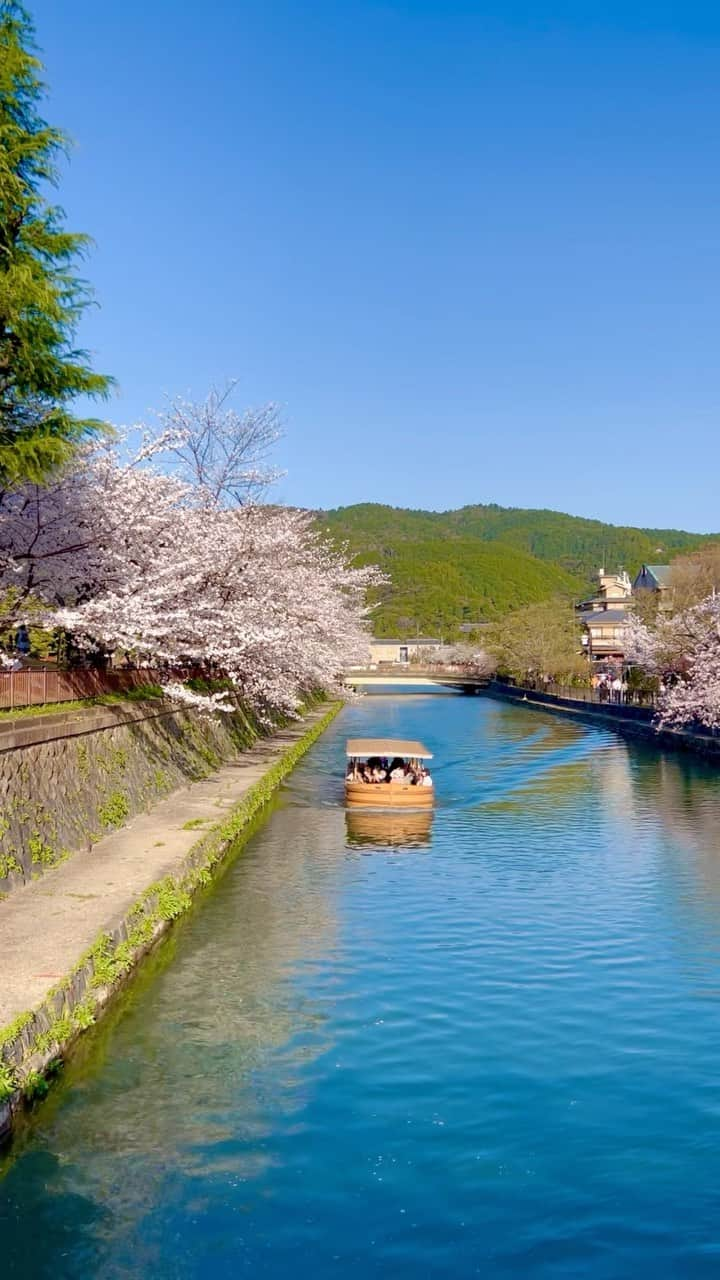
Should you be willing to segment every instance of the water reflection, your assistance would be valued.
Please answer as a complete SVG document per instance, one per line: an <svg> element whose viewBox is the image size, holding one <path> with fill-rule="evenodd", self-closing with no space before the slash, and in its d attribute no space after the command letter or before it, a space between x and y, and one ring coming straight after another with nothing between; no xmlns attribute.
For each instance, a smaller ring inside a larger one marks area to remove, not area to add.
<svg viewBox="0 0 720 1280"><path fill-rule="evenodd" d="M634 753L631 772L634 822L639 825L659 825L662 833L659 845L670 881L674 910L679 914L692 913L703 920L706 940L716 948L720 945L720 780L717 767L681 753L664 755L654 759L650 751L639 750ZM678 882L684 883L684 893L677 895Z"/></svg>
<svg viewBox="0 0 720 1280"><path fill-rule="evenodd" d="M364 812L358 809L347 809L346 814L346 838L348 847L365 846L403 848L415 849L427 847L431 841L434 810L416 811L400 811Z"/></svg>

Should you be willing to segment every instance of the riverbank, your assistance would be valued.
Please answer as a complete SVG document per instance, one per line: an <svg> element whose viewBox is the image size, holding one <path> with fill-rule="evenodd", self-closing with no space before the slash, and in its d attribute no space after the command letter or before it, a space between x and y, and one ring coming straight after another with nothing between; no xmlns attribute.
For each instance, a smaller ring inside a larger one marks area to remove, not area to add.
<svg viewBox="0 0 720 1280"><path fill-rule="evenodd" d="M650 741L663 748L695 752L720 762L720 738L684 729L656 728L654 721L654 709L630 704L596 703L556 695L518 686L508 685L493 679L485 691L489 696L570 717L588 724L601 724L625 735Z"/></svg>
<svg viewBox="0 0 720 1280"><path fill-rule="evenodd" d="M212 870L290 770L335 717L342 703L314 707L299 721L258 742L210 776L181 789L93 847L77 854L40 880L25 884L0 905L0 972L4 975L0 992L0 1137L8 1135L23 1100L45 1090L44 1078L61 1059L77 1036L94 1022L144 954L190 904L195 891L211 880Z"/></svg>

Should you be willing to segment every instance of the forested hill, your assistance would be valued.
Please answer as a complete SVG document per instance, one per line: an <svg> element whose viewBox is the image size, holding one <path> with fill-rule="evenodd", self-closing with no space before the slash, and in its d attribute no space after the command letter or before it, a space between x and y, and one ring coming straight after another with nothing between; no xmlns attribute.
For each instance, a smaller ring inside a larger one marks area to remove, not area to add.
<svg viewBox="0 0 720 1280"><path fill-rule="evenodd" d="M642 563L663 563L708 541L720 541L720 535L697 535L681 531L622 527L552 511L477 505L440 513L397 508L376 504L360 504L319 513L319 518L335 540L347 541L362 562L377 561L392 579L374 619L376 634L387 635L418 629L433 634L456 635L460 622L491 618L521 604L559 594L576 597L584 593L601 563L611 570L623 567L633 576Z"/></svg>

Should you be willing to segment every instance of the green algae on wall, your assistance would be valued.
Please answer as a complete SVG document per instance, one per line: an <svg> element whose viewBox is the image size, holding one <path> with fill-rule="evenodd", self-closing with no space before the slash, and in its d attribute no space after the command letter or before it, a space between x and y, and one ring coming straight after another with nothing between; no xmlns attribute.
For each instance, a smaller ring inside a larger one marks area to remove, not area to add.
<svg viewBox="0 0 720 1280"><path fill-rule="evenodd" d="M5 893L52 869L75 851L91 846L108 833L174 790L207 776L258 738L266 730L244 709L218 717L199 716L195 711L167 709L159 714L157 704L147 704L147 714L135 703L132 719L124 721L119 707L117 722L110 717L107 727L94 727L92 709L79 714L87 716L88 730L78 735L76 712L74 718L74 736L62 737L63 729L54 727L50 739L0 753L0 893Z"/></svg>

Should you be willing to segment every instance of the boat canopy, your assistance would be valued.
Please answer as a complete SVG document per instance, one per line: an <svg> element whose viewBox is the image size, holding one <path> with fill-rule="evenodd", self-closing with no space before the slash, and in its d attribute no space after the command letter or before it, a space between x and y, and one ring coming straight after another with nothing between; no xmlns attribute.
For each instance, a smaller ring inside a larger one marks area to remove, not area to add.
<svg viewBox="0 0 720 1280"><path fill-rule="evenodd" d="M433 755L422 742L414 740L379 739L353 739L347 740L346 749L346 755L350 758L360 759L374 757L399 757L405 759L432 759Z"/></svg>

